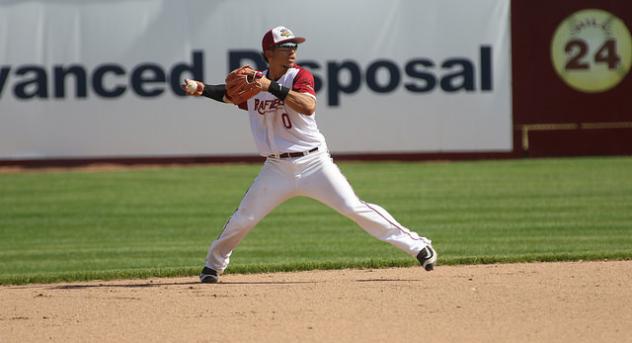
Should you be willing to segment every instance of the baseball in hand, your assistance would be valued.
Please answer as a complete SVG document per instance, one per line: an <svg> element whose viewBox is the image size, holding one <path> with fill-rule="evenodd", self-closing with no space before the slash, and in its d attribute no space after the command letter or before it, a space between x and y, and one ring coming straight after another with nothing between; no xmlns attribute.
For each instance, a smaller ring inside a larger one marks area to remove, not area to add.
<svg viewBox="0 0 632 343"><path fill-rule="evenodd" d="M186 80L185 81L185 90L187 94L192 95L199 95L202 93L204 85L194 80L190 80L188 79Z"/></svg>

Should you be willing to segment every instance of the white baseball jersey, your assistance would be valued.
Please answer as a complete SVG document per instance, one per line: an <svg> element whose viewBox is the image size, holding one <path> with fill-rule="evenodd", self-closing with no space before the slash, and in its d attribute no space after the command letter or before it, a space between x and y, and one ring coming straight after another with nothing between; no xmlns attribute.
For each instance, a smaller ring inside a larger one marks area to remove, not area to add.
<svg viewBox="0 0 632 343"><path fill-rule="evenodd" d="M246 102L238 105L242 109L248 110L249 114L252 133L260 155L265 156L290 152L301 152L308 151L316 147L325 147L325 139L318 129L315 119L315 114L308 115L300 113L285 105L283 101L268 92L260 92L259 94L251 98ZM306 94L315 98L314 81L313 75L306 69L295 65L276 81L281 85L300 93Z"/></svg>

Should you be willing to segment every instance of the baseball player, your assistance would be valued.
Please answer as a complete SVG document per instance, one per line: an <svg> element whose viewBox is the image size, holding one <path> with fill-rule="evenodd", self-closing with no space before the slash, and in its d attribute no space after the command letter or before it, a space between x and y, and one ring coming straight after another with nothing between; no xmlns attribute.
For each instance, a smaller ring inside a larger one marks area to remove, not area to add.
<svg viewBox="0 0 632 343"><path fill-rule="evenodd" d="M228 220L219 236L209 247L205 265L200 275L201 283L216 283L229 263L231 253L254 226L276 207L292 197L304 196L316 199L354 221L373 237L391 244L417 259L426 271L432 271L438 257L429 240L399 224L383 207L360 200L348 182L330 156L324 137L319 130L315 121L317 101L314 88L314 78L310 72L295 63L298 45L304 42L306 38L296 36L286 27L280 26L269 30L263 35L262 44L263 55L269 67L266 71L258 72L246 65L230 73L226 80L226 84L210 85L194 80L186 80L182 87L188 95L203 96L225 103L232 103L249 113L251 129L259 154L266 157L263 167L241 201L238 208Z"/></svg>

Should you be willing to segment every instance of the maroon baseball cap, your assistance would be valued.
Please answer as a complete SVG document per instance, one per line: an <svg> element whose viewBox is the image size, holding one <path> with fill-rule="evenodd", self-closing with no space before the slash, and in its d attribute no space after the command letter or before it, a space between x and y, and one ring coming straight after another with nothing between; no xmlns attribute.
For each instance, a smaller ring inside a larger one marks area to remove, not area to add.
<svg viewBox="0 0 632 343"><path fill-rule="evenodd" d="M303 43L306 39L302 37L296 37L292 31L287 28L282 26L278 26L266 32L262 40L262 47L263 51L270 49L276 45L288 42L293 42L298 44Z"/></svg>

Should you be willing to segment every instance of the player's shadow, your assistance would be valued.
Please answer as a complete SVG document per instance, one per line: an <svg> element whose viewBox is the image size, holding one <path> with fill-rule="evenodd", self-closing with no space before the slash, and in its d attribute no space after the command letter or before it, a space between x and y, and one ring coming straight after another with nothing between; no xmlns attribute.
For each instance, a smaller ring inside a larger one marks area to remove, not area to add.
<svg viewBox="0 0 632 343"><path fill-rule="evenodd" d="M321 281L254 281L250 282L246 281L221 281L215 284L202 284L196 280L191 282L182 282L160 283L132 283L110 284L75 284L55 286L49 289L66 290L82 289L103 288L145 288L169 286L191 286L196 285L202 287L207 287L227 285L283 285L306 284L315 284Z"/></svg>
<svg viewBox="0 0 632 343"><path fill-rule="evenodd" d="M191 286L196 285L201 287L205 287L237 285L289 285L312 284L322 283L326 281L319 281L221 281L215 284L202 284L198 281L184 282L156 283L151 282L145 283L131 283L109 284L75 284L55 286L49 289L63 290L109 288L147 288L169 286ZM385 282L391 282L395 283L400 282L414 282L420 280L406 279L359 279L353 281L362 283Z"/></svg>
<svg viewBox="0 0 632 343"><path fill-rule="evenodd" d="M324 281L251 281L253 282L245 281L221 281L217 284L232 285L282 285L305 284L316 284Z"/></svg>
<svg viewBox="0 0 632 343"><path fill-rule="evenodd" d="M51 287L51 289L61 289L66 290L79 289L102 288L146 288L166 286L176 286L178 285L183 286L190 285L199 284L199 282L175 282L173 283L133 283L111 284L77 284L63 285Z"/></svg>
<svg viewBox="0 0 632 343"><path fill-rule="evenodd" d="M416 282L421 280L413 279L357 279L359 280L355 280L355 282L365 282L369 283L374 282Z"/></svg>

